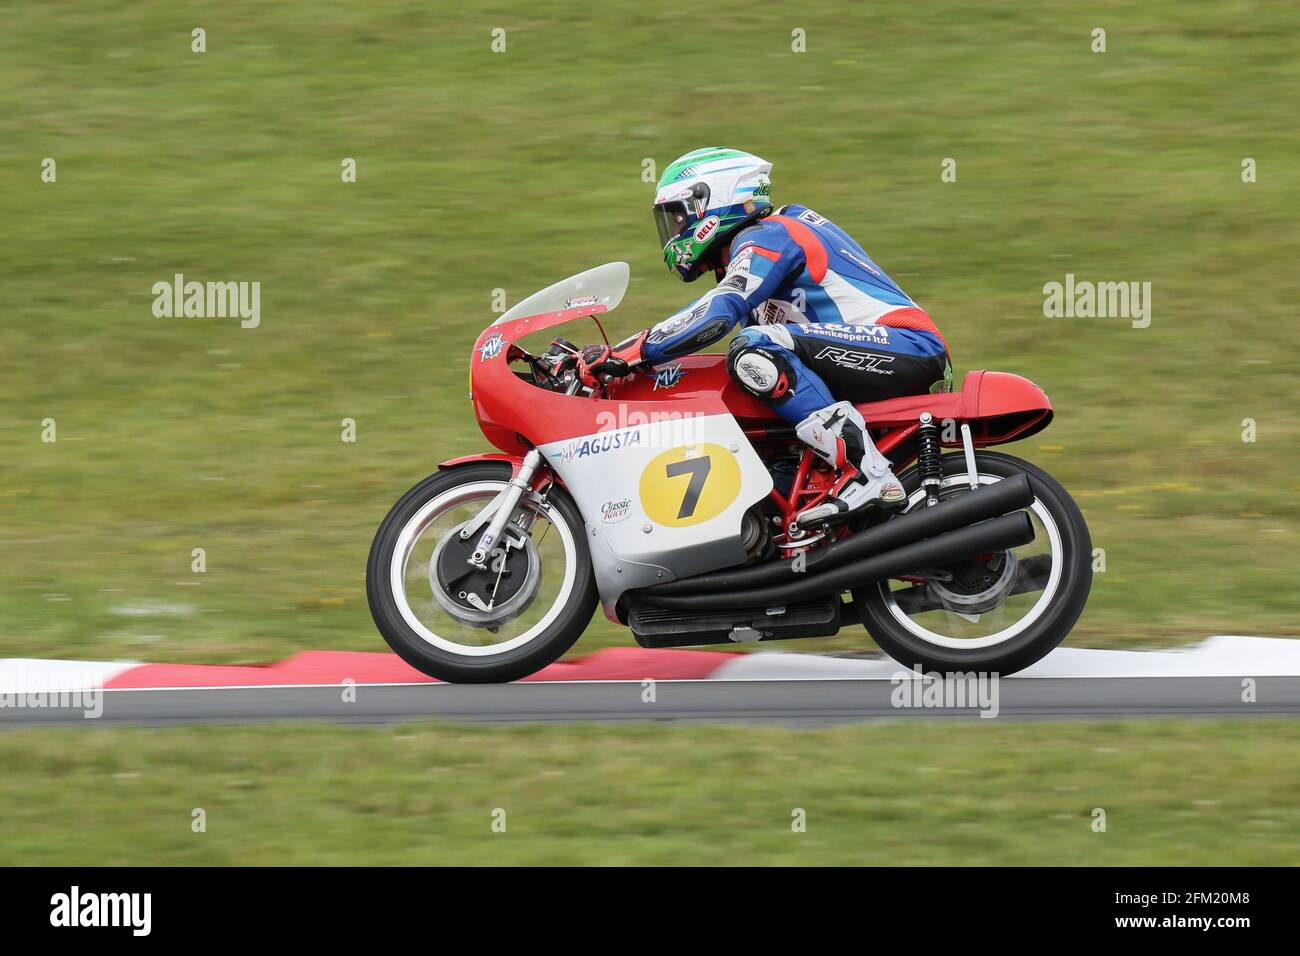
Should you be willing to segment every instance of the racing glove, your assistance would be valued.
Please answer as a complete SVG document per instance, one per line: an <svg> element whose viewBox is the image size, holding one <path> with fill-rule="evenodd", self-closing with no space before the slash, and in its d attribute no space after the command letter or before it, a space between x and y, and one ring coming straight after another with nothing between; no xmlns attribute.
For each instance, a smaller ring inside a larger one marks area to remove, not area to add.
<svg viewBox="0 0 1300 956"><path fill-rule="evenodd" d="M578 362L578 372L583 384L595 389L603 380L622 378L632 374L644 365L643 345L649 330L643 330L614 346L599 344L586 345L581 351Z"/></svg>

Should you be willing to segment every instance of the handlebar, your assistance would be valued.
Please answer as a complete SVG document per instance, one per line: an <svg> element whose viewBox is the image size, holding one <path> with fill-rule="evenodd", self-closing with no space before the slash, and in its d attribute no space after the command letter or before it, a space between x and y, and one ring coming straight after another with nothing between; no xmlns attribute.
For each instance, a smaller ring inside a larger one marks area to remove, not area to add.
<svg viewBox="0 0 1300 956"><path fill-rule="evenodd" d="M577 395L584 387L576 368L581 350L563 338L552 341L546 352L541 355L532 355L517 347L514 356L527 361L533 371L534 384L545 389L567 395ZM602 391L618 380L616 376L607 373L600 377L600 387Z"/></svg>

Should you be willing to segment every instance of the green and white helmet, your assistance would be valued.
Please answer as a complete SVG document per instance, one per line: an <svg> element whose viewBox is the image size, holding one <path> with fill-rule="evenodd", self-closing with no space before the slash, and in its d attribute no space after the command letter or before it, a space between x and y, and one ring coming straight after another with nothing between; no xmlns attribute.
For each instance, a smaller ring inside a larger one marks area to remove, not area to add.
<svg viewBox="0 0 1300 956"><path fill-rule="evenodd" d="M711 249L728 240L738 227L758 217L764 209L771 209L770 163L747 152L721 147L709 147L688 152L669 165L658 183L653 211L666 265L685 281L692 281L705 271Z"/></svg>

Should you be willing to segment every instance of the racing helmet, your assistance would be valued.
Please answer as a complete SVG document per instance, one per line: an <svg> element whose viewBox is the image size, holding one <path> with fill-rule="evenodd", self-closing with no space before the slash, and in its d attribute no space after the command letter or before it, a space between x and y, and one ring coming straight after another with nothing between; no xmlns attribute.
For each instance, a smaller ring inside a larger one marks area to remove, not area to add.
<svg viewBox="0 0 1300 956"><path fill-rule="evenodd" d="M670 164L659 181L653 207L653 213L666 265L684 281L691 282L708 269L707 263L716 258L709 254L720 248L736 230L771 209L770 163L750 153L722 147L707 147L689 152Z"/></svg>

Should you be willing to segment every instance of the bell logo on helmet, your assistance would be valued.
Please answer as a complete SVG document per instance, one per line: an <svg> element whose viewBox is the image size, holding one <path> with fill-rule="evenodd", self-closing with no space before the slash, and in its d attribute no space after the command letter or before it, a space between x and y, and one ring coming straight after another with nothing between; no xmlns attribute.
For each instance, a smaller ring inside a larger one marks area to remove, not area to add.
<svg viewBox="0 0 1300 956"><path fill-rule="evenodd" d="M720 221L717 216L709 216L700 223L695 232L694 238L697 243L702 243L707 241L717 229Z"/></svg>

